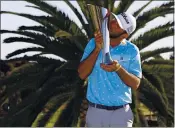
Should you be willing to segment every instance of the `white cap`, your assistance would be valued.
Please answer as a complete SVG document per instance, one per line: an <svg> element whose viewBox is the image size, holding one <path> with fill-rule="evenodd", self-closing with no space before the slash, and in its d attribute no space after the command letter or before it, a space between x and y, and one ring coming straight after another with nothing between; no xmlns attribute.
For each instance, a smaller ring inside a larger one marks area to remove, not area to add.
<svg viewBox="0 0 175 128"><path fill-rule="evenodd" d="M112 12L113 15L117 20L120 27L124 30L130 35L136 28L136 21L135 17L132 16L132 15L125 12L117 15L116 15L113 13Z"/></svg>

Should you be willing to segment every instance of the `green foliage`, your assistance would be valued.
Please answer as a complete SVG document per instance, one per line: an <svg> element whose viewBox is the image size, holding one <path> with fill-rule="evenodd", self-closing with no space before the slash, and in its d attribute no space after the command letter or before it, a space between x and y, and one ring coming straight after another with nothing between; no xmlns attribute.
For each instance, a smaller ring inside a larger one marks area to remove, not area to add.
<svg viewBox="0 0 175 128"><path fill-rule="evenodd" d="M127 10L134 1L135 0L123 0L119 3L119 5L116 9L115 7L113 11L116 15L117 14L127 11Z"/></svg>
<svg viewBox="0 0 175 128"><path fill-rule="evenodd" d="M140 35L137 39L133 40L130 41L137 45L140 50L141 50L146 47L153 43L154 42L161 39L169 36L173 36L173 34L174 28L172 28L174 24L174 22L170 22L172 23L168 23L164 25L159 26L150 30L146 32L142 35Z"/></svg>
<svg viewBox="0 0 175 128"><path fill-rule="evenodd" d="M31 126L35 127L44 126L64 126L68 127L73 126L84 126L83 120L81 116L86 114L86 107L82 108L83 101L85 98L87 83L79 79L77 72L78 64L88 40L92 38L94 29L91 18L87 9L87 3L98 5L105 7L116 14L127 10L135 0L121 0L117 8L114 7L114 0L96 1L91 0L87 1L77 0L78 4L83 12L83 15L67 0L63 0L72 10L82 24L82 28L81 28L62 12L57 10L57 8L41 0L24 0L34 5L28 7L40 10L48 14L47 16L36 16L31 14L19 13L7 11L0 11L0 14L10 14L23 17L35 21L41 25L35 26L20 26L17 31L5 30L0 30L0 34L10 33L19 35L22 37L9 37L4 40L4 43L25 42L35 44L42 47L35 47L19 49L7 55L8 60L4 60L4 62L9 62L25 60L26 61L33 61L32 63L22 66L16 70L9 76L7 76L0 81L0 88L5 88L5 90L1 96L0 101L0 105L2 105L6 102L17 92L21 93L22 102L16 105L11 106L8 114L0 119L0 126ZM143 52L141 54L143 72L143 76L140 87L137 91L133 91L133 102L131 106L134 113L134 126L140 127L145 126L144 115L141 115L142 112L138 109L138 104L141 102L157 115L160 126L172 126L174 118L174 96L174 86L173 75L174 56L171 57L171 60L165 60L159 54L173 51L174 47L170 48L162 48L151 51ZM153 8L140 15L141 13L153 0L149 0L146 4L135 11L133 15L137 17L137 26L136 30L128 39L140 29L144 27L147 23L160 16L174 13L174 2L170 1L158 7ZM153 28L131 41L138 46L139 50L145 48L158 40L169 36L173 36L174 32L173 26L174 22L170 22L163 25ZM37 51L41 53L31 56L26 56L10 59L12 57L31 51ZM41 57L45 54L53 54L66 60L64 61L56 60L51 58ZM84 16L88 22L86 25L83 19ZM155 59L148 60L151 56ZM86 31L84 34L82 30ZM1 71L6 69L4 67Z"/></svg>
<svg viewBox="0 0 175 128"><path fill-rule="evenodd" d="M170 65L174 65L174 60L170 60L158 59L152 59L148 61L143 62L148 65L149 63L150 65L157 64L163 64L167 65L165 64Z"/></svg>
<svg viewBox="0 0 175 128"><path fill-rule="evenodd" d="M141 53L141 59L144 60L145 60L151 57L156 55L160 55L162 53L170 52L174 50L174 47L163 47L165 48L160 48L152 51L148 51Z"/></svg>
<svg viewBox="0 0 175 128"><path fill-rule="evenodd" d="M153 0L150 0L149 2L136 11L134 12L133 16L136 17L149 5Z"/></svg>
<svg viewBox="0 0 175 128"><path fill-rule="evenodd" d="M164 16L163 17L167 14L172 14L174 11L173 7L174 3L174 2L171 1L171 2L166 3L160 6L161 7L156 7L148 11L144 12L143 13L143 14L138 16L137 19L137 26L135 31L131 34L129 38L130 38L140 29L144 27L145 27L146 24L156 18L160 16Z"/></svg>

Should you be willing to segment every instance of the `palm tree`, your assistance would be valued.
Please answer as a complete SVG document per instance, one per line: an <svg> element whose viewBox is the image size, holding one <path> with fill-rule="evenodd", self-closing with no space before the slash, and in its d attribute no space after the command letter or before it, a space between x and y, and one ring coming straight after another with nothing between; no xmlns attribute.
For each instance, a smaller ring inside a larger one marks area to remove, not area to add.
<svg viewBox="0 0 175 128"><path fill-rule="evenodd" d="M24 17L40 23L40 26L20 26L18 30L14 31L6 30L0 30L1 34L8 33L12 33L22 35L22 37L10 37L5 39L3 43L26 42L38 45L42 47L34 47L17 50L7 55L7 61L22 60L33 61L37 62L10 76L1 81L1 85L6 85L7 87L6 92L1 99L0 103L3 104L9 96L18 91L23 94L27 91L27 96L24 97L19 105L15 106L9 110L8 115L0 120L0 125L3 126L78 126L84 126L84 119L87 108L87 102L85 98L85 94L87 85L87 81L83 81L78 78L77 72L77 68L84 49L89 39L93 38L94 28L87 9L87 3L91 3L96 5L100 5L109 9L116 14L127 10L134 1L135 0L122 0L116 9L114 6L114 0L107 0L103 2L99 0L95 1L88 1L77 0L78 3L83 13L89 24L86 24L81 15L78 11L68 0L64 0L76 15L82 24L82 28L80 28L63 13L56 8L41 0L24 0L34 5L26 7L38 9L48 14L48 16L36 16L29 14L20 13L5 11L1 11L1 14L11 14ZM133 100L132 109L135 114L135 121L134 126L145 126L146 124L139 123L143 120L143 116L139 116L141 113L138 108L139 103L142 103L157 115L159 124L161 126L171 126L174 119L173 112L173 108L169 106L169 98L165 89L167 85L166 80L173 78L164 76L173 76L173 66L174 62L170 60L163 60L159 54L173 51L173 47L167 47L145 52L141 52L141 56L143 72L143 76L141 85L137 92L133 92ZM151 0L145 5L134 12L133 15L137 17L137 27L135 32L127 39L137 45L140 50L148 46L158 40L169 36L173 36L174 31L173 22L161 25L146 32L135 39L131 39L133 34L137 33L139 29L143 28L150 21L160 16L173 13L174 7L173 9L174 2L171 1L167 3L163 4L159 7L155 7L141 15L141 12L153 1ZM27 56L11 59L9 58L30 51L39 51L40 53L33 56ZM43 54L53 54L62 58L66 61L61 61L42 57ZM151 56L155 59L148 60Z"/></svg>

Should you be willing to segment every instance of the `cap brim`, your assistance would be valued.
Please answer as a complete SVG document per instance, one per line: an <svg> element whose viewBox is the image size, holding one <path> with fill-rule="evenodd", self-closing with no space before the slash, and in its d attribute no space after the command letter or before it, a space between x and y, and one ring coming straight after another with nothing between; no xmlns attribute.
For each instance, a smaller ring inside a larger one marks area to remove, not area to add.
<svg viewBox="0 0 175 128"><path fill-rule="evenodd" d="M117 15L113 14L113 15L117 21L121 29L125 30L121 23L121 22L118 17Z"/></svg>

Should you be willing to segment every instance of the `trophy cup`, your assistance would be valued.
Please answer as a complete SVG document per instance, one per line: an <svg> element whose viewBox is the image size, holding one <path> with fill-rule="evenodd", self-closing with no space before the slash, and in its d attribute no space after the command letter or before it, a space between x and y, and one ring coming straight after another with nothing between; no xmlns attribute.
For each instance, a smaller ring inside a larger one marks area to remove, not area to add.
<svg viewBox="0 0 175 128"><path fill-rule="evenodd" d="M109 30L108 23L110 16L109 18L110 13L107 9L103 7L97 6L90 4L87 5L90 16L92 21L95 28L95 30L100 30L101 34L102 32L103 38L103 47L102 51L103 55L102 63L107 64L111 64L113 60L112 60L109 49L110 45Z"/></svg>

